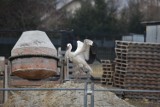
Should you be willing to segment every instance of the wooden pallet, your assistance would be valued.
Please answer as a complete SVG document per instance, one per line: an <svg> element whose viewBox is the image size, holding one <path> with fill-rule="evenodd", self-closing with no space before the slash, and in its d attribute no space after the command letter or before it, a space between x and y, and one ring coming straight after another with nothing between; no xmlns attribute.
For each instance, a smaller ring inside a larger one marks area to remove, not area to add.
<svg viewBox="0 0 160 107"><path fill-rule="evenodd" d="M131 46L129 47L125 45L119 45L115 47L117 48L126 49L130 51L139 51L143 52L141 51L148 52L152 51L155 52L160 52L159 48L160 50L160 47L154 48L156 47L152 48L154 47L137 47Z"/></svg>
<svg viewBox="0 0 160 107"><path fill-rule="evenodd" d="M116 56L115 63L116 63L115 67L114 80L113 78L114 84L114 86L121 88L128 89L139 89L156 90L160 90L160 71L160 44L154 43L143 43L123 41L116 41L116 49L115 47ZM131 95L126 97L130 97L139 98L145 97L145 95L139 96L141 95L134 95L136 96ZM147 99L149 97L154 99L154 96L148 95Z"/></svg>
<svg viewBox="0 0 160 107"><path fill-rule="evenodd" d="M116 46L119 45L124 45L130 47L128 46L132 46L133 48L133 46L138 47L148 47L159 48L160 46L160 44L158 43L152 43L142 42L138 42L126 41L122 41L116 40L118 41L114 41L116 42Z"/></svg>
<svg viewBox="0 0 160 107"><path fill-rule="evenodd" d="M160 93L155 93L157 92L153 93L143 93L141 92L137 93L133 92L135 93L128 92L125 92L124 95L126 98L137 99L145 99L143 98L150 100L157 100L155 101L160 100Z"/></svg>
<svg viewBox="0 0 160 107"><path fill-rule="evenodd" d="M110 60L101 60L101 63L104 64L109 64L110 62Z"/></svg>
<svg viewBox="0 0 160 107"><path fill-rule="evenodd" d="M101 83L109 86L113 86L113 79L114 69L113 65L110 60L104 60L100 61L102 62L102 67L103 73L101 79Z"/></svg>

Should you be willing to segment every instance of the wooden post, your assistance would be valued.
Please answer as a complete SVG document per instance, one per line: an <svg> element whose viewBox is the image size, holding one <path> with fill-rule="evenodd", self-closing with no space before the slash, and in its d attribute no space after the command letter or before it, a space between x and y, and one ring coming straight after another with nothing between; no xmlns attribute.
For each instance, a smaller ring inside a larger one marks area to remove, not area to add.
<svg viewBox="0 0 160 107"><path fill-rule="evenodd" d="M66 62L66 66L65 75L65 80L69 80L69 59L67 58Z"/></svg>
<svg viewBox="0 0 160 107"><path fill-rule="evenodd" d="M60 71L60 82L63 83L64 81L64 64L63 60L61 60Z"/></svg>
<svg viewBox="0 0 160 107"><path fill-rule="evenodd" d="M9 74L8 70L8 66L6 65L5 65L4 78L3 86L4 88L8 88L8 72ZM5 103L8 99L8 91L4 91L3 94L3 102Z"/></svg>
<svg viewBox="0 0 160 107"><path fill-rule="evenodd" d="M0 57L0 75L3 75L3 89L5 86L5 71L7 70L5 66L5 57L1 56ZM3 93L2 99L3 97L3 102L4 104L4 100L5 96L4 98L5 92L6 91L1 92Z"/></svg>
<svg viewBox="0 0 160 107"><path fill-rule="evenodd" d="M58 49L58 55L57 55L59 59L58 65L60 68L60 81L59 79L60 83L63 83L64 79L63 74L63 65L64 67L63 63L63 59L62 56L63 58L61 48L60 46Z"/></svg>
<svg viewBox="0 0 160 107"><path fill-rule="evenodd" d="M67 80L69 80L69 59L66 59L64 58L65 54L64 56L65 52L64 50L63 52L59 46L58 51L58 56L60 60L59 59L60 65L60 69L61 67L60 74L60 81L64 81L63 82Z"/></svg>

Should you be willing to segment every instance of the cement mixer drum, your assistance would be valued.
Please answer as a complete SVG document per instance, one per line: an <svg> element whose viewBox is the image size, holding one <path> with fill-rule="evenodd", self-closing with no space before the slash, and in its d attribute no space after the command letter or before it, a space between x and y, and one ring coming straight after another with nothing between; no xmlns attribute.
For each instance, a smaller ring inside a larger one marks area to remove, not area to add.
<svg viewBox="0 0 160 107"><path fill-rule="evenodd" d="M23 32L21 36L13 48L11 52L11 57L9 58L11 63L11 68L12 74L20 77L26 79L33 80L37 80L46 78L56 75L57 67L57 59L58 61L57 55L57 51L56 49L48 37L45 32L39 31L35 30L37 31L29 31Z"/></svg>

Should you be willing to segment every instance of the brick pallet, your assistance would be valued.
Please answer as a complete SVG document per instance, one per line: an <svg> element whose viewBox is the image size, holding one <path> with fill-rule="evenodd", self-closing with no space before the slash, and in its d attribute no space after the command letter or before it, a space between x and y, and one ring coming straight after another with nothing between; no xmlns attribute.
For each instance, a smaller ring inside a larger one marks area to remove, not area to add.
<svg viewBox="0 0 160 107"><path fill-rule="evenodd" d="M154 43L156 44L150 43L140 43L134 42L120 41L116 41L116 49L115 47L116 56L115 63L116 63L115 67L114 80L113 78L114 84L114 86L121 88L127 89L131 89L154 90L160 90L160 44ZM152 94L148 94L146 93L144 97L143 94L135 94L134 96L130 93L126 93L126 96L129 97L141 98L145 97L150 99L153 98L160 99L160 93Z"/></svg>
<svg viewBox="0 0 160 107"><path fill-rule="evenodd" d="M103 73L101 79L101 83L106 85L109 86L113 86L113 80L114 70L113 63L110 62L110 60L101 60Z"/></svg>
<svg viewBox="0 0 160 107"><path fill-rule="evenodd" d="M126 92L125 94L127 95L124 95L128 98L132 98L141 99L143 98L152 100L157 101L155 100L159 101L156 99L159 99L160 98L160 94L158 93L136 93Z"/></svg>

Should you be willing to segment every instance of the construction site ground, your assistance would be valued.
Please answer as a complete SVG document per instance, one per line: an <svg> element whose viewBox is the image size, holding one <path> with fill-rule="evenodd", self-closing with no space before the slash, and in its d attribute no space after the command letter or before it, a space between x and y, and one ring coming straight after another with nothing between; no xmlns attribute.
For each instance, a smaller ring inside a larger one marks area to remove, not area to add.
<svg viewBox="0 0 160 107"><path fill-rule="evenodd" d="M36 100L39 101L37 100L41 101L39 103L46 102L47 103L43 103L45 106L45 104L47 105L48 103L48 107L51 105L52 102L54 106L55 104L55 107L58 107L58 105L61 101L60 100L64 101L65 100L69 101L65 98L68 97L64 94L70 94L73 98L72 100L76 102L77 101L75 97L76 97L76 95L73 91L72 92L68 92L62 93L64 91L48 92L39 92L37 91L33 92L25 91L19 92L15 92L11 91L13 92L9 94L11 95L8 100L3 107L12 107L12 104L18 104L19 106L24 104L26 107L26 103L27 105L29 101L32 105L35 103L35 105L38 105L38 102L37 103ZM101 99L103 102L100 103L103 103L108 102L111 106L108 105L107 107L135 107L159 107L160 103L160 102L158 102L148 101L148 100L144 98L145 99L130 99L126 98L122 100L116 96L113 95L115 95L113 92L113 94L109 92L105 92L106 97L103 98L106 98L105 101L104 101ZM84 85L80 83L76 83L76 84L72 82L73 83L67 83L60 85L49 84L45 84L41 86L42 88L61 87L72 88L76 88L80 86L82 86ZM80 99L82 99L80 102L81 102L81 105L76 106L79 107L83 107L83 99L82 95ZM102 87L98 84L99 85L95 85L96 88L107 88L107 86L102 86ZM95 107L99 107L102 105L96 105L101 101L95 101ZM0 82L0 88L4 87L3 86L3 82L1 80ZM2 101L3 97L1 97L0 96L0 100L2 104ZM31 98L33 100L32 103L31 103L29 99ZM72 106L68 104L68 106L63 106L66 107L72 107ZM77 92L75 93L79 93L77 95L81 95L83 92L81 93ZM1 91L0 94L1 96L3 95ZM99 94L103 94L101 95L105 94L103 92ZM95 99L98 95L96 97L96 91L95 94ZM32 107L32 106L28 106L28 107ZM75 107L74 104L73 107ZM102 97L98 97L100 98ZM32 95L34 96L31 96ZM23 97L24 96L26 97ZM114 97L116 98L113 98ZM54 100L55 99L57 100ZM77 103L78 105L78 102Z"/></svg>

